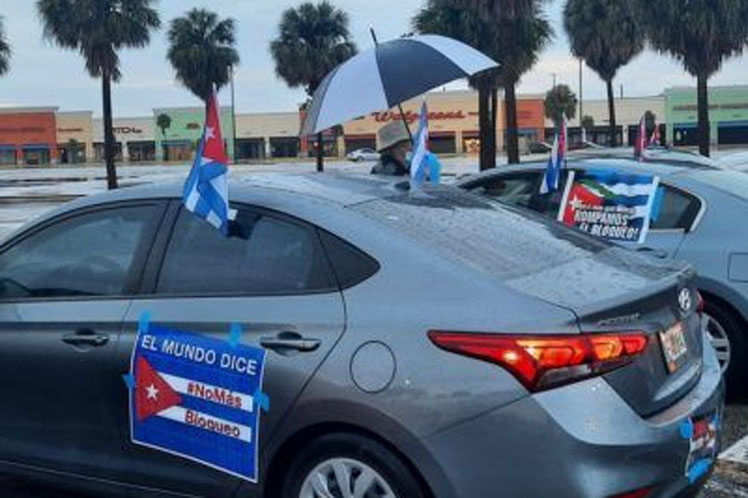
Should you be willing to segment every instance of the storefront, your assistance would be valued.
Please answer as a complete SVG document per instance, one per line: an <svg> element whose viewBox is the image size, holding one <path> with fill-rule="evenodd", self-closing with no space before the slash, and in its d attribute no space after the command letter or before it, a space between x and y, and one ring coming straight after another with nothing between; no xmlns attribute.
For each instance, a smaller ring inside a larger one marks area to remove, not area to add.
<svg viewBox="0 0 748 498"><path fill-rule="evenodd" d="M82 111L80 112L61 112L57 114L57 123L56 138L58 155L60 164L78 164L83 163L93 158L93 134L92 111Z"/></svg>
<svg viewBox="0 0 748 498"><path fill-rule="evenodd" d="M131 162L156 161L156 142L154 138L153 121L152 117L137 117L135 118L114 118L113 123L113 132L115 139L115 160ZM93 119L94 135L94 160L99 161L104 161L104 139L103 122L101 118Z"/></svg>
<svg viewBox="0 0 748 498"><path fill-rule="evenodd" d="M10 108L8 109L0 109L0 163L6 165L47 165L56 163L57 159L56 124L56 108Z"/></svg>
<svg viewBox="0 0 748 498"><path fill-rule="evenodd" d="M270 157L275 158L294 158L299 156L299 137L300 121L298 112L279 112L272 113L240 114L236 116L237 128L237 148L236 152L238 161L262 160Z"/></svg>
<svg viewBox="0 0 748 498"><path fill-rule="evenodd" d="M202 136L205 119L205 107L195 107L193 108L179 108L155 109L151 124L155 138L155 152L157 160L185 162L191 161L198 143ZM234 155L233 129L231 107L222 107L220 111L220 126L225 149L231 161Z"/></svg>
<svg viewBox="0 0 748 498"><path fill-rule="evenodd" d="M727 146L748 144L748 86L731 86L727 87L710 87L709 92L709 104L710 134L712 144L717 144ZM696 146L699 140L698 127L698 116L697 93L695 88L672 88L665 91L668 128L668 141L676 145L691 146Z"/></svg>

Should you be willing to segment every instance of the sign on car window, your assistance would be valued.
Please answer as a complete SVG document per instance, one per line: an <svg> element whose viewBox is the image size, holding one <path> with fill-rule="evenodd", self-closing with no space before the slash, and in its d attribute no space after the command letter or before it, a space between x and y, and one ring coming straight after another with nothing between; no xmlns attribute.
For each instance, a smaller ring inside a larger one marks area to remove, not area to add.
<svg viewBox="0 0 748 498"><path fill-rule="evenodd" d="M656 201L659 182L659 177L652 175L628 174L609 170L589 170L585 171L571 171L567 180L563 198L557 219L570 226L576 227L595 236L614 241L644 243Z"/></svg>

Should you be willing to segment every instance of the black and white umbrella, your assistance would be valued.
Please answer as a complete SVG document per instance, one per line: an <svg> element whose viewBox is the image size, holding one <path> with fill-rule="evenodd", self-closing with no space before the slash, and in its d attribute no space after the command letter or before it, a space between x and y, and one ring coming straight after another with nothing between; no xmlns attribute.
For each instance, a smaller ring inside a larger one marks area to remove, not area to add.
<svg viewBox="0 0 748 498"><path fill-rule="evenodd" d="M496 62L469 46L451 38L435 35L423 35L398 39L376 45L374 48L358 54L336 68L325 78L316 91L302 128L301 136L312 135L355 118L374 112L391 108L421 94L455 80L467 77L498 66Z"/></svg>

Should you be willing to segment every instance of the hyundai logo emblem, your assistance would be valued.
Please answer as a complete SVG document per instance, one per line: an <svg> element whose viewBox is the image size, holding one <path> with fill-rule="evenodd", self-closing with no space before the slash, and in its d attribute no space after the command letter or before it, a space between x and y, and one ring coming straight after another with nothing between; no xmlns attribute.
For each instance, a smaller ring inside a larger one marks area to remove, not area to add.
<svg viewBox="0 0 748 498"><path fill-rule="evenodd" d="M685 314L691 310L692 302L691 292L687 288L683 288L680 292L678 296L678 302L681 312Z"/></svg>

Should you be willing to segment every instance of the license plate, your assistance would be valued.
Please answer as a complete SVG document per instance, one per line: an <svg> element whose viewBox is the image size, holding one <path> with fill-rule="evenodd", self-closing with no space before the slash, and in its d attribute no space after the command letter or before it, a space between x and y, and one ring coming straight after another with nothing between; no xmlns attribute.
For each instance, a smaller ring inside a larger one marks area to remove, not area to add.
<svg viewBox="0 0 748 498"><path fill-rule="evenodd" d="M660 332L660 339L665 360L669 373L677 371L687 354L687 346L685 338L685 332L683 322L678 322L664 331Z"/></svg>

